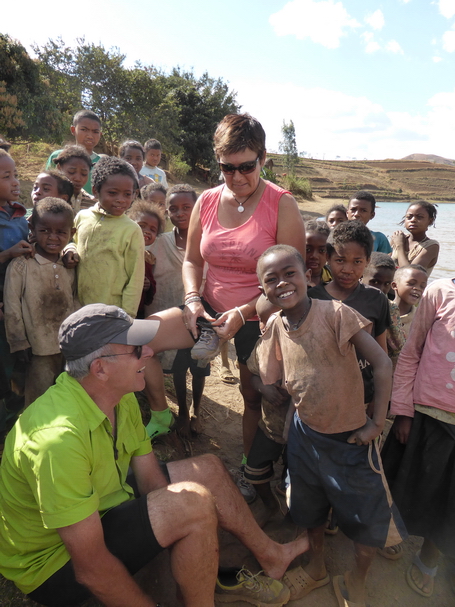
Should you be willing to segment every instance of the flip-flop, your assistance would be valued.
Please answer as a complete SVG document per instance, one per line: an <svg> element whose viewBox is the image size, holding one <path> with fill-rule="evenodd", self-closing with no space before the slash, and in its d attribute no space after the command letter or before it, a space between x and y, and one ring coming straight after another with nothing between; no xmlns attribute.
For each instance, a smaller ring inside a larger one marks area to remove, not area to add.
<svg viewBox="0 0 455 607"><path fill-rule="evenodd" d="M381 556L389 560L393 561L402 558L403 554L403 549L401 544L397 544L395 545L383 548L378 548L377 553ZM388 552L392 549L396 550L396 552Z"/></svg>
<svg viewBox="0 0 455 607"><path fill-rule="evenodd" d="M430 568L423 564L420 558L420 551L414 555L413 562L409 567L406 573L406 579L409 586L417 593L424 597L428 598L432 596L434 591L434 582L430 592L424 592L423 589L418 586L412 577L412 567L415 566L419 569L422 574L425 574L433 578L437 575L438 567Z"/></svg>
<svg viewBox="0 0 455 607"><path fill-rule="evenodd" d="M220 371L220 377L223 383L230 385L233 385L237 383L237 381L235 377L231 372L231 371L223 367Z"/></svg>
<svg viewBox="0 0 455 607"><path fill-rule="evenodd" d="M289 589L291 593L290 602L304 597L314 590L326 585L330 582L330 578L328 574L323 578L319 580L314 579L300 566L297 567L286 572L281 580Z"/></svg>
<svg viewBox="0 0 455 607"><path fill-rule="evenodd" d="M347 589L345 583L345 576L341 575L333 577L333 585L338 604L339 607L366 607L365 603L355 603L347 599L348 594Z"/></svg>

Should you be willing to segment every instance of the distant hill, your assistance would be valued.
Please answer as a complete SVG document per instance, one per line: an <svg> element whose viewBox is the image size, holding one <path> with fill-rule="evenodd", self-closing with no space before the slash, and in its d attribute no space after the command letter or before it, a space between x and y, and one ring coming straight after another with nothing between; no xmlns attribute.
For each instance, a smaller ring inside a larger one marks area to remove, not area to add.
<svg viewBox="0 0 455 607"><path fill-rule="evenodd" d="M411 154L401 159L403 160L414 161L418 161L422 162L423 161L435 163L440 164L444 164L448 165L455 166L455 160L449 159L435 155L431 154L420 154Z"/></svg>

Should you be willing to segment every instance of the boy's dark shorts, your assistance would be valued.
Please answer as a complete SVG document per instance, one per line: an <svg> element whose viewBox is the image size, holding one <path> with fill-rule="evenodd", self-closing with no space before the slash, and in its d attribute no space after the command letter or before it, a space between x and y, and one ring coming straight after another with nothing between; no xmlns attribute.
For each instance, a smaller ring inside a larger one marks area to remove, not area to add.
<svg viewBox="0 0 455 607"><path fill-rule="evenodd" d="M277 462L281 455L283 457L283 461L286 465L286 444L281 444L273 440L266 435L261 428L258 427L251 447L248 456L246 465L244 469L244 475L245 479L252 484L261 484L269 482L274 478L274 471L273 464Z"/></svg>
<svg viewBox="0 0 455 607"><path fill-rule="evenodd" d="M186 349L178 350L171 368L170 370L163 370L163 372L167 374L180 372L184 372L189 369L193 377L205 377L210 376L210 362L204 367L200 367L196 364L199 362L191 357L191 348Z"/></svg>
<svg viewBox="0 0 455 607"><path fill-rule="evenodd" d="M106 546L125 566L132 576L148 563L164 549L156 539L149 520L147 505L147 495L123 503L106 512L101 518ZM50 607L74 606L92 597L88 589L76 581L72 564L69 560L65 565L27 596L37 602ZM170 482L169 475L165 465L160 465L161 469ZM132 482L133 489L136 483Z"/></svg>
<svg viewBox="0 0 455 607"><path fill-rule="evenodd" d="M241 327L234 337L234 344L236 351L237 358L239 363L246 365L247 361L251 354L260 336L259 321L249 320ZM212 317L216 318L220 316L205 300L201 300L205 309Z"/></svg>
<svg viewBox="0 0 455 607"><path fill-rule="evenodd" d="M399 514L392 501L381 463L377 441L373 441L365 446L347 443L347 439L352 432L333 434L318 433L302 422L296 413L291 424L288 440L288 460L290 483L290 511L292 518L296 524L305 528L315 528L323 525L327 519L328 512L332 506L338 526L352 540L364 545L381 548L399 543L408 535Z"/></svg>

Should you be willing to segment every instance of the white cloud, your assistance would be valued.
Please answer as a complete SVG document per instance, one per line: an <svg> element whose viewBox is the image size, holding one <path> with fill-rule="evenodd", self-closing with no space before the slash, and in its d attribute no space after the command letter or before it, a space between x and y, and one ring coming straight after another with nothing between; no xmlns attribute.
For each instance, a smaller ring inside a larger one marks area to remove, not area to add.
<svg viewBox="0 0 455 607"><path fill-rule="evenodd" d="M315 43L320 44L330 49L339 48L341 36L347 35L348 31L361 25L348 14L342 3L331 0L316 1L312 0L293 0L285 5L280 11L271 15L269 21L278 36L293 35L298 39L310 38Z"/></svg>
<svg viewBox="0 0 455 607"><path fill-rule="evenodd" d="M434 63L438 63L442 61L442 58L438 56L434 56L432 59Z"/></svg>
<svg viewBox="0 0 455 607"><path fill-rule="evenodd" d="M374 34L371 32L364 32L361 36L363 39L365 43L365 52L369 54L373 53L377 51L381 48L378 42L374 40Z"/></svg>
<svg viewBox="0 0 455 607"><path fill-rule="evenodd" d="M386 49L391 52L397 54L404 54L404 52L400 44L395 40L391 40L386 44Z"/></svg>
<svg viewBox="0 0 455 607"><path fill-rule="evenodd" d="M376 10L376 11L365 18L365 22L371 26L374 30L381 30L384 26L385 22L383 12L379 9Z"/></svg>
<svg viewBox="0 0 455 607"><path fill-rule="evenodd" d="M444 50L451 53L455 51L455 26L453 26L452 29L445 32L442 37Z"/></svg>
<svg viewBox="0 0 455 607"><path fill-rule="evenodd" d="M439 11L442 15L448 19L452 18L455 14L455 0L438 0L439 10Z"/></svg>
<svg viewBox="0 0 455 607"><path fill-rule="evenodd" d="M298 149L307 151L317 158L335 159L337 155L344 159L351 158L379 159L384 158L401 158L415 152L432 153L451 158L453 154L453 141L455 137L455 91L435 94L428 102L426 110L422 113L413 114L406 112L385 111L383 107L365 96L351 96L338 91L321 88L305 88L290 83L286 84L263 81L244 81L232 83L239 92L238 99L243 106L242 111L249 111L261 121L267 134L267 146L269 150L278 150L283 120L294 120ZM274 90L280 89L280 108L271 107L269 101Z"/></svg>

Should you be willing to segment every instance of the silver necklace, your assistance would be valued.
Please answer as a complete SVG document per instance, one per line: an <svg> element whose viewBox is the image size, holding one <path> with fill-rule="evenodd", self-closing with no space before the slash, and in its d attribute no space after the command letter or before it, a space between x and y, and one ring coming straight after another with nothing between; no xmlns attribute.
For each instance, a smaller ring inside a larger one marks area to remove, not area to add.
<svg viewBox="0 0 455 607"><path fill-rule="evenodd" d="M243 203L239 202L236 198L234 194L232 193L234 199L237 203L239 205L237 210L238 210L239 213L243 213L245 209L245 206L244 206L249 199L254 195L259 187L260 183L260 181L259 181L257 186L253 192L247 197Z"/></svg>

